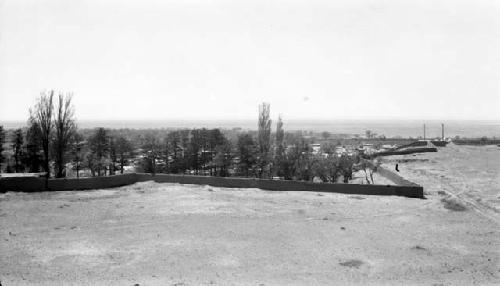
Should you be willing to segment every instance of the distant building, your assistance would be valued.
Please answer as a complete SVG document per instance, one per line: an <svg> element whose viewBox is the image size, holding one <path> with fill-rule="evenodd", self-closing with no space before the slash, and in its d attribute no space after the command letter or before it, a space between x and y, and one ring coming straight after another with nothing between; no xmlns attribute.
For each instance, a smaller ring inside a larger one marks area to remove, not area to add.
<svg viewBox="0 0 500 286"><path fill-rule="evenodd" d="M362 145L362 149L364 153L365 154L370 155L375 153L376 151L376 150L373 144L367 143L366 143Z"/></svg>
<svg viewBox="0 0 500 286"><path fill-rule="evenodd" d="M340 157L341 156L344 154L347 154L347 151L345 147L343 146L336 146L335 149L335 154Z"/></svg>
<svg viewBox="0 0 500 286"><path fill-rule="evenodd" d="M321 145L317 143L313 144L311 144L312 152L312 153L316 155L320 153L321 151Z"/></svg>

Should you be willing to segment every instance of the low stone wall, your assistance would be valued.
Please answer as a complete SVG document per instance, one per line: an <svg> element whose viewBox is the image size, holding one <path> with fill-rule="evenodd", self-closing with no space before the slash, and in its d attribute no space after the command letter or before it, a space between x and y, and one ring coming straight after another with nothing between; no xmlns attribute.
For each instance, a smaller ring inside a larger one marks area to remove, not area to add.
<svg viewBox="0 0 500 286"><path fill-rule="evenodd" d="M423 187L414 184L401 186L389 185L346 184L317 183L297 181L269 180L263 179L240 178L228 177L230 178L201 176L180 175L166 174L157 174L153 176L149 174L137 174L139 181L145 181L152 180L156 182L162 182L186 184L207 185L216 187L237 188L256 188L273 191L301 191L324 192L367 195L393 195L419 198L423 198Z"/></svg>
<svg viewBox="0 0 500 286"><path fill-rule="evenodd" d="M297 181L267 180L263 180L247 178L230 178L198 176L163 174L158 174L154 176L147 174L135 174L128 174L102 177L57 179L50 179L48 185L49 187L47 191L64 191L109 188L132 184L138 182L147 181L152 180L156 182L164 182L186 184L208 185L216 187L237 188L258 188L273 191L300 191L329 192L350 194L373 195L393 195L420 198L423 198L423 188L415 184L398 186L390 185L339 184L305 182ZM25 177L11 177L9 178L0 178L0 192L14 191L21 192L36 192L45 191L45 178Z"/></svg>
<svg viewBox="0 0 500 286"><path fill-rule="evenodd" d="M132 184L137 182L137 174L125 174L120 175L101 177L71 178L49 179L48 186L48 191L57 191L80 190L108 188L117 187ZM35 192L46 191L45 186L45 178L31 177L9 177L5 178L0 178L0 192L14 191L21 192Z"/></svg>
<svg viewBox="0 0 500 286"><path fill-rule="evenodd" d="M417 153L436 152L437 152L437 148L435 147L423 147L421 148L410 148L403 150L390 151L375 153L372 157L383 156L400 155L404 155Z"/></svg>
<svg viewBox="0 0 500 286"><path fill-rule="evenodd" d="M377 166L377 173L390 180L396 184L400 186L410 186L408 187L415 186L419 186L419 185L408 180L407 180L396 173L393 172L381 166Z"/></svg>
<svg viewBox="0 0 500 286"><path fill-rule="evenodd" d="M398 150L405 148L414 147L428 146L427 141L414 141L414 142L400 146L397 148L395 149Z"/></svg>

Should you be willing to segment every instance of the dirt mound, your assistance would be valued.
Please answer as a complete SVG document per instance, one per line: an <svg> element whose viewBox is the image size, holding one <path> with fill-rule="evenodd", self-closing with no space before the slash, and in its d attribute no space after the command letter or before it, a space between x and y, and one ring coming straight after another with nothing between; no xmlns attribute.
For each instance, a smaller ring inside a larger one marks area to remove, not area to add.
<svg viewBox="0 0 500 286"><path fill-rule="evenodd" d="M449 196L445 198L440 199L446 209L448 209L454 211L466 211L467 209L467 207L458 199L454 197Z"/></svg>

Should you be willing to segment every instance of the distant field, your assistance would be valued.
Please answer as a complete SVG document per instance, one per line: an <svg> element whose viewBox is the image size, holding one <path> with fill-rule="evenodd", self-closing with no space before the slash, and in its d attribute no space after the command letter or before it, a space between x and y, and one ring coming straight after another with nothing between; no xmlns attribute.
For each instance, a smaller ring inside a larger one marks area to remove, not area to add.
<svg viewBox="0 0 500 286"><path fill-rule="evenodd" d="M476 207L480 211L500 222L500 147L495 145L483 146L478 146L456 145L452 143L446 147L438 148L438 152L434 153L424 153L400 156L389 156L384 158L384 165L388 168L394 169L394 164L399 163L400 175L418 184L422 185L427 193L448 192L456 195Z"/></svg>
<svg viewBox="0 0 500 286"><path fill-rule="evenodd" d="M495 245L500 244L500 230L484 217L441 195L429 195L427 200L398 197L365 196L307 192L269 192L256 189L229 189L200 186L145 182L120 188L93 191L37 193L0 193L0 280L3 285L288 285L365 285L369 284L386 285L498 285L500 281L500 251Z"/></svg>

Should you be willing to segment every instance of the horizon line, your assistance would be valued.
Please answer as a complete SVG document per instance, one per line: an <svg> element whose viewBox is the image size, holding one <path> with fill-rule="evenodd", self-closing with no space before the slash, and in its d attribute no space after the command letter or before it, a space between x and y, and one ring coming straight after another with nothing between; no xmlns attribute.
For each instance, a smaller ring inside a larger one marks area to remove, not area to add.
<svg viewBox="0 0 500 286"><path fill-rule="evenodd" d="M343 121L389 121L393 120L414 121L423 121L421 122L430 121L487 121L500 122L500 118L467 118L463 119L459 118L408 118L396 117L366 118L338 117L340 118L325 118L311 117L307 118L303 117L292 117L294 118L280 117L284 121L332 121L336 120ZM258 118L239 118L235 119L229 118L147 118L143 119L133 118L91 118L76 119L75 122L92 122L109 121L118 122L116 121L129 122L139 121L148 122L175 121L183 122L182 121L188 122L199 121L211 121L209 122L218 121L252 121ZM27 122L30 119L0 119L0 123L4 122L9 123L17 123L25 121ZM272 118L270 120L276 121L278 116L276 119Z"/></svg>

